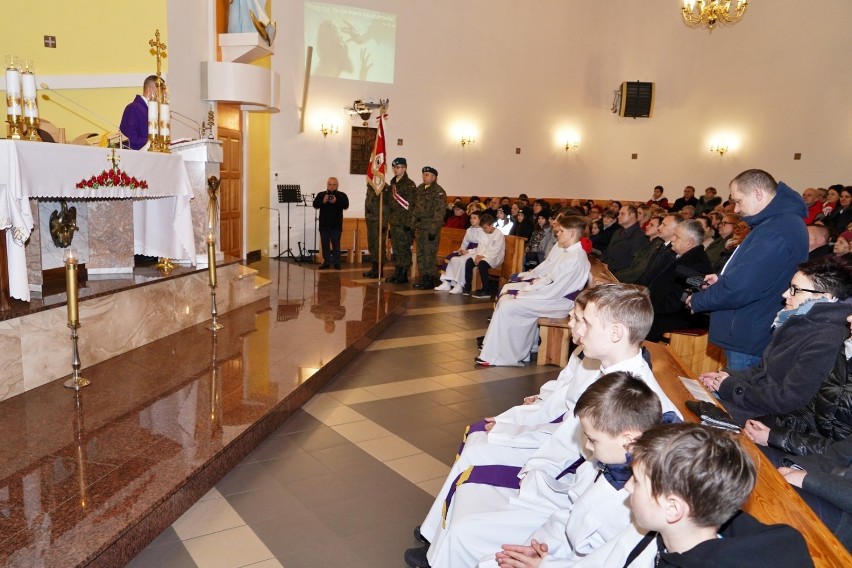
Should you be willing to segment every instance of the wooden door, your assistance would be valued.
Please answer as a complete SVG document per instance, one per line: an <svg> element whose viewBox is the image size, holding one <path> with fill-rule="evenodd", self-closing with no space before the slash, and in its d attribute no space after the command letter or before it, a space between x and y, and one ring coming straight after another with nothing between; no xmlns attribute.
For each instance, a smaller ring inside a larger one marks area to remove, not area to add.
<svg viewBox="0 0 852 568"><path fill-rule="evenodd" d="M242 258L242 181L242 140L241 131L220 127L218 129L218 135L223 144L224 159L221 166L220 207L220 233L221 249L225 254L238 258Z"/></svg>

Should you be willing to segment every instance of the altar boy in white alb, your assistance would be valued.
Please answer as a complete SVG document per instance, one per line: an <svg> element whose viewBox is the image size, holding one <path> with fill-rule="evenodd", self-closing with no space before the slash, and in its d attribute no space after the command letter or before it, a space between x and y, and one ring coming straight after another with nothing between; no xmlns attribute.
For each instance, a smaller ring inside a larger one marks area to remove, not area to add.
<svg viewBox="0 0 852 568"><path fill-rule="evenodd" d="M588 386L603 374L616 371L628 371L639 377L660 397L664 411L675 411L674 406L662 391L642 355L640 345L652 322L653 312L646 288L634 285L608 284L585 290L578 298L572 319L574 341L583 345L584 357L575 353L556 383L545 385L543 401L531 401L530 408L516 407L492 419L473 425L477 433L468 433L466 441L438 497L421 525L419 532L424 541L435 541L441 528L444 505L457 477L472 465L502 464L508 466L524 466L517 499L525 499L532 503L542 501L536 486L546 482L547 477L555 478L581 456L582 442L579 422L572 412L576 402ZM561 397L564 402L564 420L558 424L551 424L558 407L548 404L558 402ZM423 563L414 566L427 565L425 547L422 551Z"/></svg>
<svg viewBox="0 0 852 568"><path fill-rule="evenodd" d="M568 216L557 220L557 243L544 261L531 271L519 274L515 281L505 285L498 298L497 306L484 338L481 352L475 361L479 366L518 366L529 360L536 334L538 318L543 317L563 318L570 312L576 297L589 281L590 264L580 242L586 226L585 218Z"/></svg>
<svg viewBox="0 0 852 568"><path fill-rule="evenodd" d="M453 294L462 294L465 283L465 265L473 251L477 249L485 234L481 226L481 212L475 211L470 214L470 226L466 231L459 249L451 253L447 258L447 265L440 277L443 282L433 289L437 291L448 291Z"/></svg>
<svg viewBox="0 0 852 568"><path fill-rule="evenodd" d="M661 421L661 405L658 397L642 380L628 373L618 371L605 375L593 383L580 397L572 415L580 421L585 440L588 462L581 458L567 471L551 479L545 490L553 494L542 497L541 503L562 503L556 511L539 503L519 502L516 498L517 490L480 483L463 483L456 489L452 514L447 520L447 527L429 548L428 561L433 568L455 568L474 566L481 560L487 559L485 564L496 567L495 554L506 539L526 538L548 520L552 512L571 512L569 530L569 548L580 554L589 552L620 531L630 522L630 511L626 503L628 494L624 487L631 474L627 454L629 445L647 429ZM475 466L468 479L477 479ZM565 532L564 525L560 521L558 531Z"/></svg>

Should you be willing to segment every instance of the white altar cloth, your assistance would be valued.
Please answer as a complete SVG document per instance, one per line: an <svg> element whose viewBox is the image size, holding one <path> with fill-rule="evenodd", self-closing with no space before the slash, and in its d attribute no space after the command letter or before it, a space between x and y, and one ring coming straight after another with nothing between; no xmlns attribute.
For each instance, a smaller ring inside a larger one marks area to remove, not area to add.
<svg viewBox="0 0 852 568"><path fill-rule="evenodd" d="M118 167L128 175L147 182L149 188L133 190L115 187L77 189L76 184L113 167L108 157L112 151L106 148L6 140L0 140L0 230L7 229L7 252L9 263L10 296L29 302L30 297L24 244L33 229L33 219L29 199L36 197L75 200L121 198L134 200L134 253L189 261L195 264L196 253L190 207L193 191L181 156L129 150L115 150L119 158Z"/></svg>

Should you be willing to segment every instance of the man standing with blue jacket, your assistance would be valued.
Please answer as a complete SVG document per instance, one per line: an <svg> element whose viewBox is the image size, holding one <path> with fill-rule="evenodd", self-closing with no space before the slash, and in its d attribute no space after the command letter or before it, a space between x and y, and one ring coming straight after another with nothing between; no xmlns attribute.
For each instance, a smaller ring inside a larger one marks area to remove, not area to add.
<svg viewBox="0 0 852 568"><path fill-rule="evenodd" d="M708 287L686 299L694 312L710 312L709 340L725 350L728 370L737 370L754 366L759 362L762 351L770 341L771 324L782 304L782 293L787 289L798 264L808 259L808 235L802 218L808 214L802 197L783 182L778 183L768 172L753 169L744 171L730 182L731 200L735 205L735 209L751 227L751 233L736 250L719 275L711 274L704 278Z"/></svg>

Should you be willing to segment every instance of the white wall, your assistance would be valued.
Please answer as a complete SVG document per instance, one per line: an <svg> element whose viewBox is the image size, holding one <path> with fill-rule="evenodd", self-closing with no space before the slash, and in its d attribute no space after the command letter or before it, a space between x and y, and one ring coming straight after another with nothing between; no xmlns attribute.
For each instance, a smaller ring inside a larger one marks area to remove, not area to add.
<svg viewBox="0 0 852 568"><path fill-rule="evenodd" d="M813 0L805 13L794 0L754 1L740 24L712 32L687 28L680 19L679 1L625 2L614 0L431 0L426 2L379 0L347 0L343 3L398 14L395 84L389 85L312 77L306 133L297 134L304 65L302 0L272 0L280 28L272 65L282 76L282 109L271 121L271 168L286 183L301 183L304 192L323 190L326 176L337 175L352 201L350 216L363 214L364 177L348 175L348 120L340 110L359 97L390 97L390 118L386 124L390 157L407 156L413 180L419 181L419 167L429 164L440 170L439 183L451 194L566 196L647 198L656 183L666 186L668 196L677 197L684 185L715 185L724 194L728 181L741 170L760 166L796 188L852 182L852 102L852 50L849 46L848 22L852 20L852 1ZM626 119L610 113L613 90L624 80L654 81L658 90L652 119ZM476 144L464 150L449 134L452 123L463 119L479 129ZM709 153L710 137L727 130L741 139L739 148L722 157ZM567 155L554 139L555 131L566 126L577 129L582 148ZM323 140L317 124L322 117L334 115L342 125L341 134ZM301 238L300 210L293 220L293 244ZM802 161L793 161L794 152L802 152ZM395 145L397 137L405 140L403 148Z"/></svg>

